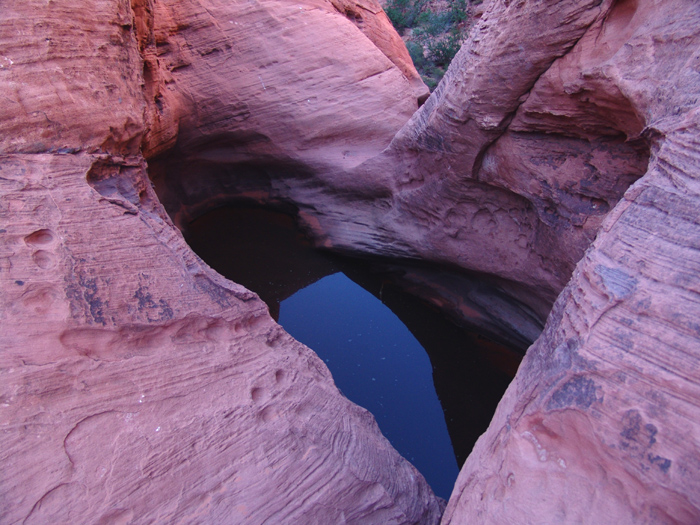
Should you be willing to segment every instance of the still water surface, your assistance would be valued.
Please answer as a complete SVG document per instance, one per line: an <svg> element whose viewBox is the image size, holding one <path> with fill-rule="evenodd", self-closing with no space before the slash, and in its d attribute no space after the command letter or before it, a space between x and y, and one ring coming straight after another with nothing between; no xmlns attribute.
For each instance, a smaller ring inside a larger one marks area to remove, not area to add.
<svg viewBox="0 0 700 525"><path fill-rule="evenodd" d="M438 496L448 499L459 470L440 402L433 383L431 362L422 346L393 312L378 299L341 273L334 273L297 292L289 298L281 302L279 323L293 336L313 349L327 364L339 389L351 400L373 413L381 430L395 448L421 472Z"/></svg>
<svg viewBox="0 0 700 525"><path fill-rule="evenodd" d="M210 212L189 225L187 239L194 251L222 275L253 290L268 304L271 313L290 334L311 348L326 362L338 387L349 399L372 412L382 432L399 452L419 469L438 496L448 499L459 470L479 435L487 428L496 406L508 385L520 359L520 355L455 326L433 308L405 293L365 263L335 256L313 249L296 228L291 216L259 208L225 207Z"/></svg>

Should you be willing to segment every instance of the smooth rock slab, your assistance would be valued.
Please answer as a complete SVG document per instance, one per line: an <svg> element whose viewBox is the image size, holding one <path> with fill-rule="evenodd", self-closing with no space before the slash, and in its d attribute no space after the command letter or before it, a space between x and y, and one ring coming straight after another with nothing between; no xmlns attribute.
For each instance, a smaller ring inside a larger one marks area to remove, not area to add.
<svg viewBox="0 0 700 525"><path fill-rule="evenodd" d="M2 298L0 437L0 506L2 523L183 521L245 523L437 523L441 508L422 476L391 447L368 412L349 402L334 386L329 370L313 352L290 337L270 317L265 306L254 294L218 276L194 256L152 199L153 194L141 165L132 159L89 155L8 155L1 160L3 192L0 202L6 220L1 234ZM122 191L111 191L108 167ZM140 195L141 202L129 202L132 195Z"/></svg>

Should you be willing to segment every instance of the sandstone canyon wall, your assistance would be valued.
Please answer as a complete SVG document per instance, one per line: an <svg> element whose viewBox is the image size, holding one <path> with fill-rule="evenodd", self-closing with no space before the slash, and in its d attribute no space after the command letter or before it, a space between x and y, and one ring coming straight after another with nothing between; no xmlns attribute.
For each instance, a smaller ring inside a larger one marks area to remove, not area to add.
<svg viewBox="0 0 700 525"><path fill-rule="evenodd" d="M700 447L698 369L700 355L698 245L700 233L697 210L699 161L698 96L700 89L700 7L694 2L627 1L600 5L601 13L566 54L552 63L523 98L504 134L484 152L477 178L513 189L533 202L557 195L555 223L540 209L539 222L563 234L550 240L557 246L573 241L580 247L553 254L568 265L586 246L585 238L598 233L551 312L544 333L529 350L488 431L481 438L461 472L443 522L533 523L543 521L602 523L695 523L700 518L700 490L697 484ZM421 133L446 112L444 103L431 113ZM612 197L645 171L616 205ZM644 142L649 148L649 168L645 167ZM488 17L504 7L492 4ZM450 82L443 87L448 101ZM555 224L568 218L571 224Z"/></svg>
<svg viewBox="0 0 700 525"><path fill-rule="evenodd" d="M166 148L173 135L163 123L168 118L196 119L208 111L235 123L240 111L231 116L232 102L201 98L191 107L187 92L154 94L147 55L149 18L124 1L4 2L0 22L0 188L1 329L0 340L0 523L51 523L204 522L215 523L437 523L441 507L420 474L391 447L370 415L340 394L323 362L274 323L256 295L216 275L193 254L164 212L150 185L142 152ZM416 106L415 86L345 17L324 3L305 6L312 13L299 21L328 25L327 38L354 38L371 51L366 68L394 79L405 96L406 115ZM207 10L223 9L223 3L177 4L188 16L161 30L214 31L236 15L205 18ZM285 30L285 6L269 3L260 7ZM194 49L183 43L183 52L201 56L217 55L211 48ZM256 19L237 14L231 26L244 21L257 33ZM349 75L363 75L349 64Z"/></svg>
<svg viewBox="0 0 700 525"><path fill-rule="evenodd" d="M260 2L93 0L82 3L13 2L0 22L2 237L2 466L0 493L3 522L61 520L300 522L433 523L439 519L440 507L420 475L387 444L369 415L340 396L322 362L277 327L256 295L216 275L191 253L171 221L184 228L191 218L230 198L292 206L321 246L347 252L429 261L442 270L406 276L418 287L437 284L434 301L479 323L496 310L519 340L533 340L549 313L546 329L531 349L492 422L463 469L442 522L696 522L700 517L698 342L698 121L700 9L692 0L491 1L438 88L419 110L426 94L400 43L375 2ZM471 289L465 270L487 274L505 299L497 303Z"/></svg>
<svg viewBox="0 0 700 525"><path fill-rule="evenodd" d="M515 4L492 2L436 92L416 114L415 74L400 72L384 54L373 53L377 61L337 61L343 51L328 45L317 49L313 61L327 66L312 69L304 28L285 41L270 30L263 35L238 26L197 30L195 25L182 27L172 20L210 20L191 8L155 9L151 45L154 65L147 66L147 92L154 94L156 122L148 135L170 137L157 143L172 147L165 156L146 139L150 171L164 206L180 227L217 202L246 198L269 204L291 203L321 246L340 251L425 261L441 266L445 271L406 276L415 289L461 320L467 320L526 348L536 338L553 303L608 213L629 186L645 172L649 157L649 138L643 135L643 119L611 79L597 78L585 85L569 80L564 92L576 91L569 101L554 100L558 71L579 71L569 52L585 34L616 31L619 16L606 19L612 5L593 0L586 2ZM499 293L485 297L464 273L463 269L491 276ZM621 59L611 47L623 45L625 33L601 44L613 62ZM285 20L284 31L290 34L299 27L295 12ZM345 30L357 29L349 21L335 17ZM539 106L552 99L557 115ZM223 12L213 12L215 21L227 18ZM273 58L283 48L285 60ZM473 250L472 246L490 246L489 250ZM174 112L185 116L168 120ZM210 51L193 54L191 48ZM351 71L341 64L354 63Z"/></svg>

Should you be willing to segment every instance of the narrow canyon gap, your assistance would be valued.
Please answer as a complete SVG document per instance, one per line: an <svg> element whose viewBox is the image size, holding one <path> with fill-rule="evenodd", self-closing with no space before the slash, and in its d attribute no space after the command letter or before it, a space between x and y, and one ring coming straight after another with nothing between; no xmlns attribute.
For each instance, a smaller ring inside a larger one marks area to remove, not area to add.
<svg viewBox="0 0 700 525"><path fill-rule="evenodd" d="M0 319L0 426L0 521L9 523L193 521L247 523L522 523L547 521L696 523L700 518L700 332L700 287L698 201L700 197L700 5L691 0L490 0L439 86L421 107L426 92L400 39L373 0L225 3L212 0L88 0L41 2L9 0L0 19ZM338 391L324 362L275 323L257 295L215 273L190 250L178 229L234 196L266 205L293 206L317 246L342 252L416 261L402 283L458 322L461 318L520 343L534 340L488 427L463 466L445 510L419 472L393 449L369 416ZM494 300L462 275L464 270L487 277ZM423 263L456 270L440 280Z"/></svg>

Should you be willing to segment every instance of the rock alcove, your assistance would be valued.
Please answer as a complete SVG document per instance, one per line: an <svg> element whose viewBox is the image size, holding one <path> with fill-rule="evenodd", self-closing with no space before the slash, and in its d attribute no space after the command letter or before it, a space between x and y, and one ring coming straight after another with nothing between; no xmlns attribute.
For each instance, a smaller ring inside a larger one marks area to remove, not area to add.
<svg viewBox="0 0 700 525"><path fill-rule="evenodd" d="M397 450L420 470L439 496L448 499L460 468L477 439L486 429L497 404L515 373L524 349L505 346L451 322L435 308L400 289L398 276L410 268L398 261L353 259L315 250L295 224L293 216L282 212L239 204L222 207L206 213L188 225L186 239L195 252L221 274L259 294L268 305L272 316L293 336L317 352L332 372L336 383L348 398L371 411L377 420L380 428Z"/></svg>
<svg viewBox="0 0 700 525"><path fill-rule="evenodd" d="M489 1L440 85L418 110L426 94L385 14L373 1L221 2L210 0L82 0L45 3L9 1L0 20L0 169L1 374L0 391L0 522L410 523L533 522L697 523L700 517L698 275L699 71L700 7L692 0ZM191 252L176 228L236 195L266 205L294 205L300 221L319 246L347 253L405 259L488 275L504 299L496 310L462 280L413 267L404 285L449 313L522 341L537 335L484 433L465 462L445 510L417 471L397 454L365 412L340 395L321 360L277 325L256 295L215 273ZM502 311L500 324L484 312Z"/></svg>

